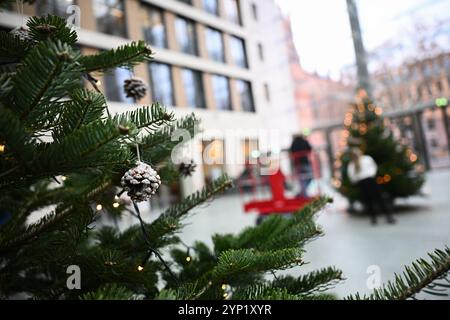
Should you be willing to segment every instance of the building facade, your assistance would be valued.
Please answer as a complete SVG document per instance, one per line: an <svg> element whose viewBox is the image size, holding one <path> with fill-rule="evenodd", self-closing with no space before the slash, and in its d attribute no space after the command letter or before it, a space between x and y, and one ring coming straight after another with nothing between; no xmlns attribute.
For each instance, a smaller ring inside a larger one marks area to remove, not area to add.
<svg viewBox="0 0 450 320"><path fill-rule="evenodd" d="M288 52L283 42L283 22L281 12L273 0L54 0L38 0L32 5L25 4L22 13L15 4L8 11L0 13L0 28L11 29L20 26L24 20L22 16L53 14L68 18L77 8L80 14L79 46L84 54L92 54L138 40L144 40L155 50L154 61L136 66L132 73L148 82L150 89L138 105L149 105L156 100L173 110L178 118L193 112L201 119L202 136L195 138L191 144L195 149L192 158L199 163L198 170L183 185L184 193L190 193L222 173L237 177L242 170L245 159L263 152L285 147L298 127L295 110L288 58ZM124 80L134 75L125 69L115 69L103 76L97 76L101 83L100 87L107 98L111 112L123 112L135 109L137 105L125 97L122 87ZM202 157L206 152L211 161L203 164ZM266 140L277 138L269 143L261 143L261 136Z"/></svg>
<svg viewBox="0 0 450 320"><path fill-rule="evenodd" d="M286 18L284 23L285 27L286 42L289 52L291 75L294 91L296 116L299 122L300 128L299 132L308 135L308 139L320 159L322 176L330 177L332 171L334 155L331 150L331 145L336 146L333 149L335 152L345 146L339 138L337 134L330 135L327 131L322 130L322 128L335 124L337 120L343 119L346 112L348 111L354 95L354 90L352 86L344 84L339 81L335 81L327 77L305 71L302 67L298 53L294 44L290 20Z"/></svg>

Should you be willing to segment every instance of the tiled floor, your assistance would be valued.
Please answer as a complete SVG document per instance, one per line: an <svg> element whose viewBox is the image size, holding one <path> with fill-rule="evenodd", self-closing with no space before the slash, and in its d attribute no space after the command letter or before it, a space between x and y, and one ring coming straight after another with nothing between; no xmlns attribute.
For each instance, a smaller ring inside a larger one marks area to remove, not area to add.
<svg viewBox="0 0 450 320"><path fill-rule="evenodd" d="M388 225L383 219L379 219L379 224L375 227L370 224L368 218L352 216L345 212L346 201L334 193L335 202L318 215L318 222L325 230L325 236L307 245L305 259L309 264L297 269L290 271L293 275L332 265L342 269L347 280L339 284L331 291L339 297L345 297L348 293L369 293L366 283L369 276L367 268L373 265L379 266L381 272L382 282L393 278L394 273L402 271L404 265L410 263L416 258L425 256L427 252L450 244L450 170L430 172L424 191L428 196L412 198L398 202L409 207L396 214L397 225ZM186 243L191 243L198 239L210 243L210 236L215 233L235 233L254 223L257 216L244 214L242 210L242 199L238 196L226 196L217 199L196 210L196 214L187 220L189 224L184 230L181 236ZM328 193L333 194L329 188Z"/></svg>

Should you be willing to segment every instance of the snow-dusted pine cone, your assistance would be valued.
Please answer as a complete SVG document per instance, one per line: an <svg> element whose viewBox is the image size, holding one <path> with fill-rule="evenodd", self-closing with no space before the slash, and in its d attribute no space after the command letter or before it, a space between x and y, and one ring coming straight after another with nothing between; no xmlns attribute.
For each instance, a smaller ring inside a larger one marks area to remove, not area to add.
<svg viewBox="0 0 450 320"><path fill-rule="evenodd" d="M134 77L124 81L124 90L127 97L132 98L137 101L143 98L146 94L148 85L140 78Z"/></svg>
<svg viewBox="0 0 450 320"><path fill-rule="evenodd" d="M149 165L139 161L137 166L127 171L124 175L121 180L121 184L127 192L128 196L134 201L140 202L149 199L153 195L154 195L161 184L161 179L157 172Z"/></svg>
<svg viewBox="0 0 450 320"><path fill-rule="evenodd" d="M33 44L34 41L33 40L30 35L28 30L26 28L22 27L18 27L10 32L12 34L20 38L20 40L21 40L28 43L29 44Z"/></svg>
<svg viewBox="0 0 450 320"><path fill-rule="evenodd" d="M190 162L182 162L179 166L178 168L181 175L185 177L191 176L195 171L197 166L192 159Z"/></svg>

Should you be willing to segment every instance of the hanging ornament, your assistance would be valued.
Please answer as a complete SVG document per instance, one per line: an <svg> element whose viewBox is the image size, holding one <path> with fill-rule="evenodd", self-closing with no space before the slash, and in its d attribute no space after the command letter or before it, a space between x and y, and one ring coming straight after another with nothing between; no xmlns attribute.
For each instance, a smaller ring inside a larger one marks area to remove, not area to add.
<svg viewBox="0 0 450 320"><path fill-rule="evenodd" d="M29 45L33 44L34 42L28 30L22 26L17 28L16 28L10 32L13 35L17 37L22 41L27 43Z"/></svg>
<svg viewBox="0 0 450 320"><path fill-rule="evenodd" d="M195 171L197 166L192 159L188 162L182 162L179 166L178 168L181 175L185 177L187 177L192 176L192 175Z"/></svg>
<svg viewBox="0 0 450 320"><path fill-rule="evenodd" d="M161 184L161 179L157 172L149 165L139 161L136 167L129 170L125 173L121 180L121 184L124 188L130 198L134 201L140 202L149 199L153 195L154 195Z"/></svg>
<svg viewBox="0 0 450 320"><path fill-rule="evenodd" d="M126 97L131 98L132 98L136 101L140 100L141 99L146 95L148 85L140 78L134 77L124 81L124 91L126 95Z"/></svg>

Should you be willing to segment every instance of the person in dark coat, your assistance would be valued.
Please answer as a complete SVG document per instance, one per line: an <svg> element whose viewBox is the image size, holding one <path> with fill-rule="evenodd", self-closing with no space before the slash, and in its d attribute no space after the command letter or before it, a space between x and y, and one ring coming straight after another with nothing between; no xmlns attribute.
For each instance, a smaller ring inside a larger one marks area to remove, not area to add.
<svg viewBox="0 0 450 320"><path fill-rule="evenodd" d="M312 167L310 162L309 155L312 150L311 146L304 135L295 135L290 148L291 157L294 165L294 169L297 174L299 174L300 184L301 188L300 193L301 196L307 196L307 191L308 187L312 181L313 177Z"/></svg>

